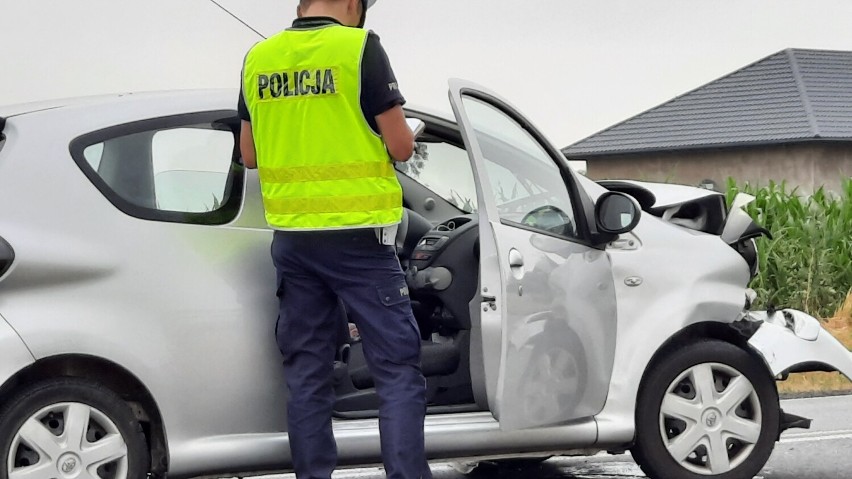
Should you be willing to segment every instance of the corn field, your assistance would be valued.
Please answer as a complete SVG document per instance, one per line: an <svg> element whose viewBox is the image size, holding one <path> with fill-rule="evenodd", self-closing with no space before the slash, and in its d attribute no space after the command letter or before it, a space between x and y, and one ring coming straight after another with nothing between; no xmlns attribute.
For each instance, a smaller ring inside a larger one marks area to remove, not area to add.
<svg viewBox="0 0 852 479"><path fill-rule="evenodd" d="M796 189L789 189L785 183L770 182L768 186L737 185L732 179L728 181L727 197L729 205L738 192L749 193L757 198L746 209L753 218L772 233L773 239L762 238L758 241L760 274L753 280L751 287L758 292L758 307L776 306L798 308L820 318L831 317L844 301L852 288L852 179L846 179L840 193L830 193L821 188L809 196L800 195Z"/></svg>

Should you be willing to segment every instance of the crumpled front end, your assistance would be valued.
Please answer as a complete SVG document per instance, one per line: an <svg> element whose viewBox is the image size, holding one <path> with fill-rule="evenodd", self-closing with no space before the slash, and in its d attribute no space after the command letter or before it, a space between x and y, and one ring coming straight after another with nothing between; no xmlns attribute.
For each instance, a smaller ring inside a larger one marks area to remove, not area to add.
<svg viewBox="0 0 852 479"><path fill-rule="evenodd" d="M760 325L747 343L764 358L773 375L778 376L790 372L829 371L838 371L852 381L852 353L826 330L822 326L819 320L803 312L792 309L784 309L770 312L762 311L746 312L744 320Z"/></svg>

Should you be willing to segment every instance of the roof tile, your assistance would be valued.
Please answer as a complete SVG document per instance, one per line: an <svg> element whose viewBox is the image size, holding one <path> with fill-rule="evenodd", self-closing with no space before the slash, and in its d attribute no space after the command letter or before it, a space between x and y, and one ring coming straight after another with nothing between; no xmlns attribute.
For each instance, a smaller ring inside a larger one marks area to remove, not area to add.
<svg viewBox="0 0 852 479"><path fill-rule="evenodd" d="M606 155L754 144L791 142L815 139L852 140L852 52L816 50L790 49L779 52L566 147L563 151L570 158L584 158Z"/></svg>

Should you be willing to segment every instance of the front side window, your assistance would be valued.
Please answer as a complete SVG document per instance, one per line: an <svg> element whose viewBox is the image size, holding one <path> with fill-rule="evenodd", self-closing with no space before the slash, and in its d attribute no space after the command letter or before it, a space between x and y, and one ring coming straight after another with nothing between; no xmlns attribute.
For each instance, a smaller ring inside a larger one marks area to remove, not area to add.
<svg viewBox="0 0 852 479"><path fill-rule="evenodd" d="M489 104L473 97L463 96L465 110L475 132L477 141L482 151L491 193L497 206L502 223L518 225L559 235L573 237L578 235L571 195L559 167L544 147L520 124L504 112Z"/></svg>
<svg viewBox="0 0 852 479"><path fill-rule="evenodd" d="M227 123L219 121L202 121L185 124L166 121L162 125L153 120L144 125L119 127L78 138L72 145L72 154L85 173L114 205L130 215L146 219L203 224L222 224L234 219L239 208L242 194L242 167L236 163L236 137L234 131Z"/></svg>

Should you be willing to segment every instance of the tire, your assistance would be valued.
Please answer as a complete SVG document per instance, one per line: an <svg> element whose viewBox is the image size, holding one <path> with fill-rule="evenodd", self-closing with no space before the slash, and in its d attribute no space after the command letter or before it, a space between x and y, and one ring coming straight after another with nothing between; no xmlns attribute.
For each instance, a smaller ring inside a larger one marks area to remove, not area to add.
<svg viewBox="0 0 852 479"><path fill-rule="evenodd" d="M144 479L149 471L150 457L143 430L127 403L112 391L93 383L73 378L56 378L34 384L20 391L4 404L0 416L0 477L12 478L19 474L30 473L26 477L89 477L105 479Z"/></svg>
<svg viewBox="0 0 852 479"><path fill-rule="evenodd" d="M779 434L780 410L778 395L774 380L760 360L737 346L721 341L707 340L685 346L654 364L639 393L636 416L636 444L630 451L638 465L651 479L752 479L761 470L768 460Z"/></svg>

